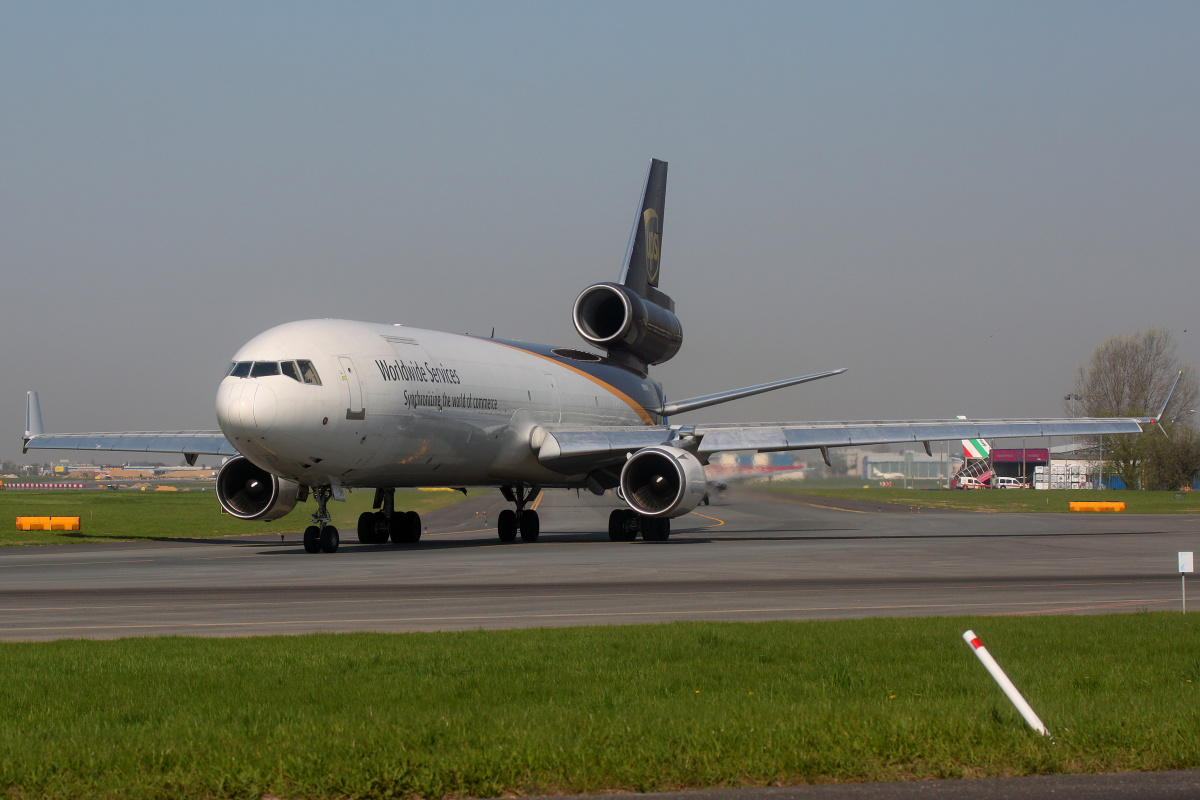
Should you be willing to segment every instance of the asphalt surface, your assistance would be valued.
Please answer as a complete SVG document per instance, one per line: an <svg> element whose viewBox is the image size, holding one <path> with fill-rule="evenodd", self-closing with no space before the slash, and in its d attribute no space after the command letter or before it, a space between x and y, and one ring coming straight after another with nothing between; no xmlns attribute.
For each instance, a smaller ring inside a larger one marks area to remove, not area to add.
<svg viewBox="0 0 1200 800"><path fill-rule="evenodd" d="M579 800L585 797L591 800L652 800L1063 800L1067 798L1085 800L1192 800L1200 796L1200 770L1090 775L1065 775L986 779L840 784L669 792L652 794L590 795L554 798L554 800Z"/></svg>
<svg viewBox="0 0 1200 800"><path fill-rule="evenodd" d="M0 553L0 640L32 640L174 634L223 636L331 631L402 631L653 622L681 619L750 620L973 614L1091 613L1180 607L1176 552L1200 549L1200 519L1194 516L1113 516L934 513L859 504L837 509L830 500L732 494L675 522L668 543L608 542L606 520L614 500L552 491L540 502L541 541L503 545L494 535L494 517L504 505L498 493L460 503L426 517L427 536L418 545L359 545L348 530L337 554L305 554L298 535L90 545L1 548Z"/></svg>
<svg viewBox="0 0 1200 800"><path fill-rule="evenodd" d="M1178 550L1200 550L1200 519L1194 516L1132 516L1020 515L917 511L869 504L733 493L674 523L671 539L665 543L608 542L606 522L612 499L548 492L540 505L541 541L503 545L494 534L494 517L505 506L498 493L428 514L424 539L418 545L358 545L348 530L338 554L305 554L298 534L93 545L0 548L0 640L35 640L163 635L233 636L328 631L401 631L652 622L682 619L751 620L971 614L1091 613L1179 607ZM657 800L943 800L1067 798L1200 798L1200 771L1168 772L728 789L629 796Z"/></svg>

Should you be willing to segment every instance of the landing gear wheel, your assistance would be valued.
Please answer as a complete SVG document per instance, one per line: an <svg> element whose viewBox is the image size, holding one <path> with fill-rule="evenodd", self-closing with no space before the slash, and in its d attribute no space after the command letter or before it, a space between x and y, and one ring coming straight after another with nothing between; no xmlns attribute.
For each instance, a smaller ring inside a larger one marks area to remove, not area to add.
<svg viewBox="0 0 1200 800"><path fill-rule="evenodd" d="M640 526L638 516L629 509L615 509L610 513L609 522L609 536L612 541L623 542L635 541Z"/></svg>
<svg viewBox="0 0 1200 800"><path fill-rule="evenodd" d="M402 511L393 514L388 522L388 533L391 539L394 544L401 544L406 542L407 530L405 515Z"/></svg>
<svg viewBox="0 0 1200 800"><path fill-rule="evenodd" d="M517 519L515 511L511 509L504 509L499 514L497 520L497 531L500 540L505 543L511 543L515 541L517 533Z"/></svg>
<svg viewBox="0 0 1200 800"><path fill-rule="evenodd" d="M307 553L316 553L320 551L321 547L321 530L315 525L305 529L303 537L304 548Z"/></svg>
<svg viewBox="0 0 1200 800"><path fill-rule="evenodd" d="M540 532L540 522L538 514L535 510L527 510L522 513L518 519L518 524L521 537L523 542L537 542Z"/></svg>
<svg viewBox="0 0 1200 800"><path fill-rule="evenodd" d="M667 518L641 517L640 524L643 541L649 541L660 542L669 540L670 530L670 520Z"/></svg>
<svg viewBox="0 0 1200 800"><path fill-rule="evenodd" d="M404 541L407 543L418 543L422 535L421 522L418 512L410 511L403 514L403 525L406 531L406 535Z"/></svg>
<svg viewBox="0 0 1200 800"><path fill-rule="evenodd" d="M370 543L379 544L387 544L390 534L389 521L387 516L382 510L374 513L373 537Z"/></svg>
<svg viewBox="0 0 1200 800"><path fill-rule="evenodd" d="M320 548L322 552L329 553L333 553L337 551L340 543L339 533L336 527L328 524L320 533Z"/></svg>
<svg viewBox="0 0 1200 800"><path fill-rule="evenodd" d="M357 532L359 543L370 544L377 543L375 527L376 527L376 514L372 512L364 512L358 517L357 528Z"/></svg>

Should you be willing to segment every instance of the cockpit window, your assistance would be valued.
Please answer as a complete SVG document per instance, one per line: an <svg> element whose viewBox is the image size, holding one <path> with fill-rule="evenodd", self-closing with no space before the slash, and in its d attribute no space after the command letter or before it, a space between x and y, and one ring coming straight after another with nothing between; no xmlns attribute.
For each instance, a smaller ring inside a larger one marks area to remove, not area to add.
<svg viewBox="0 0 1200 800"><path fill-rule="evenodd" d="M256 378L280 374L279 362L263 362L259 361L255 362L250 374L250 377Z"/></svg>
<svg viewBox="0 0 1200 800"><path fill-rule="evenodd" d="M298 382L302 382L301 376L295 362L291 361L281 362L282 374Z"/></svg>
<svg viewBox="0 0 1200 800"><path fill-rule="evenodd" d="M232 377L244 378L249 375L252 363L252 362L247 361L232 363L228 375Z"/></svg>
<svg viewBox="0 0 1200 800"><path fill-rule="evenodd" d="M315 368L312 362L307 360L297 360L297 364L304 383L315 385L321 385L321 381Z"/></svg>

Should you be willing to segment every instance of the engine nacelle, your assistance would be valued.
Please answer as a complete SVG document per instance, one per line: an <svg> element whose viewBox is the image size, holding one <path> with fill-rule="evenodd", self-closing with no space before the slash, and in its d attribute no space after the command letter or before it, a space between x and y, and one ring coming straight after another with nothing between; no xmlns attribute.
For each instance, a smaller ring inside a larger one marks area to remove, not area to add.
<svg viewBox="0 0 1200 800"><path fill-rule="evenodd" d="M243 456L237 456L226 462L219 471L216 480L216 491L218 500L226 512L240 519L269 521L283 517L294 508L298 500L299 484L276 476L255 465Z"/></svg>
<svg viewBox="0 0 1200 800"><path fill-rule="evenodd" d="M703 466L697 458L689 452L669 446L659 445L638 450L626 462L620 474L620 486L624 501L638 514L653 517L677 517L690 512L700 504L707 490L707 482Z"/></svg>
<svg viewBox="0 0 1200 800"><path fill-rule="evenodd" d="M598 283L585 289L576 300L573 311L573 320L577 331L587 342L602 348L630 353L646 364L657 364L667 361L677 353L682 343L682 329L679 320L670 310L646 300L624 286L611 283Z"/></svg>

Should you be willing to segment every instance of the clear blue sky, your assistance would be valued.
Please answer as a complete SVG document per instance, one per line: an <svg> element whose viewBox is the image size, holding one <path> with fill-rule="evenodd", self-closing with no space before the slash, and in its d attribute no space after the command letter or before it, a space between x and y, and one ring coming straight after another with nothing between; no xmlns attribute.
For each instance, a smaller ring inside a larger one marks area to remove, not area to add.
<svg viewBox="0 0 1200 800"><path fill-rule="evenodd" d="M671 162L663 245L663 288L676 298L686 337L681 356L655 373L677 398L834 367L850 367L845 376L695 415L697 420L1057 415L1075 369L1104 337L1155 324L1175 329L1185 358L1200 363L1200 5L1193 3L737 3L125 4L3 2L0 16L0 457L19 455L25 389L39 389L48 428L66 430L213 428L215 385L236 347L268 326L300 317L345 317L576 345L569 308L582 287L617 274L647 160L653 155Z"/></svg>

